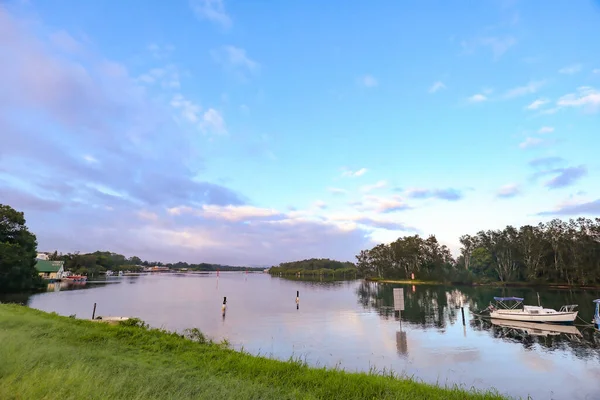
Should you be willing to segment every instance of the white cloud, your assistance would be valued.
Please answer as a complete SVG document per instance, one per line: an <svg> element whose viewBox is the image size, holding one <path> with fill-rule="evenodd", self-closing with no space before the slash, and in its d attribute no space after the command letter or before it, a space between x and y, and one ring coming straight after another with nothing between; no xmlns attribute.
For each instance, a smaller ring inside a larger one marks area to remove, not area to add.
<svg viewBox="0 0 600 400"><path fill-rule="evenodd" d="M326 189L333 194L342 195L347 193L347 190L339 188L331 187L330 188Z"/></svg>
<svg viewBox="0 0 600 400"><path fill-rule="evenodd" d="M260 69L260 64L248 56L245 49L230 45L226 45L217 50L212 50L211 53L212 57L226 68L236 72L239 77L246 80L248 74L257 74Z"/></svg>
<svg viewBox="0 0 600 400"><path fill-rule="evenodd" d="M376 78L371 75L368 74L361 78L361 84L366 87L369 88L375 87L378 86L378 82Z"/></svg>
<svg viewBox="0 0 600 400"><path fill-rule="evenodd" d="M504 198L508 198L513 197L519 194L521 190L519 185L512 183L514 184L508 184L501 187L496 193L497 197Z"/></svg>
<svg viewBox="0 0 600 400"><path fill-rule="evenodd" d="M203 115L202 120L202 127L211 132L219 134L226 134L227 132L224 119L220 112L210 107Z"/></svg>
<svg viewBox="0 0 600 400"><path fill-rule="evenodd" d="M168 57L175 49L176 48L172 45L159 45L155 43L152 43L147 46L148 51L152 54L152 56L159 59L163 59Z"/></svg>
<svg viewBox="0 0 600 400"><path fill-rule="evenodd" d="M600 68L596 69L594 69L593 72L595 74L600 74Z"/></svg>
<svg viewBox="0 0 600 400"><path fill-rule="evenodd" d="M89 163L93 164L98 163L98 160L94 157L90 155L85 155L84 154L83 159Z"/></svg>
<svg viewBox="0 0 600 400"><path fill-rule="evenodd" d="M516 87L507 91L505 94L505 97L508 98L520 97L525 95L532 94L536 93L540 88L544 86L545 82L543 81L530 81L527 85Z"/></svg>
<svg viewBox="0 0 600 400"><path fill-rule="evenodd" d="M352 203L361 212L370 211L377 213L390 213L396 211L406 210L410 208L403 200L401 196L397 195L394 195L390 197L385 197L370 195L365 195L362 201Z"/></svg>
<svg viewBox="0 0 600 400"><path fill-rule="evenodd" d="M443 82L439 81L437 81L431 87L430 86L429 93L434 93L438 91L446 88L445 84Z"/></svg>
<svg viewBox="0 0 600 400"><path fill-rule="evenodd" d="M574 74L580 72L582 68L581 64L572 64L574 65L567 66L559 70L559 73L564 74L570 74L568 75Z"/></svg>
<svg viewBox="0 0 600 400"><path fill-rule="evenodd" d="M462 41L461 45L464 51L471 53L478 47L489 47L492 51L495 60L499 59L499 58L518 42L514 37L510 36L504 37L480 37L472 40L466 41Z"/></svg>
<svg viewBox="0 0 600 400"><path fill-rule="evenodd" d="M229 221L239 221L257 218L263 218L281 215L281 213L273 209L263 208L246 205L241 205L237 206L231 205L224 206L214 205L203 205L202 207L198 208L187 206L180 206L167 209L167 213L174 216L178 216L189 215L214 219L221 219Z"/></svg>
<svg viewBox="0 0 600 400"><path fill-rule="evenodd" d="M478 103L483 102L487 100L487 98L485 95L481 94L476 94L468 98L468 101L474 103Z"/></svg>
<svg viewBox="0 0 600 400"><path fill-rule="evenodd" d="M539 138L531 137L527 137L524 141L519 144L520 149L525 149L534 147L538 147L544 143L544 140Z"/></svg>
<svg viewBox="0 0 600 400"><path fill-rule="evenodd" d="M178 89L180 86L179 72L177 68L173 65L169 65L163 68L153 68L147 72L141 75L137 79L137 81L147 85L160 84L163 88L170 89Z"/></svg>
<svg viewBox="0 0 600 400"><path fill-rule="evenodd" d="M360 188L360 190L364 192L368 192L378 189L386 187L388 185L387 181L383 180L382 180L370 185L365 185Z"/></svg>
<svg viewBox="0 0 600 400"><path fill-rule="evenodd" d="M362 168L355 171L349 170L345 170L342 174L342 176L347 177L359 177L364 175L367 171L367 169L366 168Z"/></svg>
<svg viewBox="0 0 600 400"><path fill-rule="evenodd" d="M538 133L543 134L547 133L551 133L555 131L554 127L544 126L538 130Z"/></svg>
<svg viewBox="0 0 600 400"><path fill-rule="evenodd" d="M139 210L137 214L140 219L145 220L152 221L156 221L158 220L158 216L156 213L145 210Z"/></svg>
<svg viewBox="0 0 600 400"><path fill-rule="evenodd" d="M197 104L191 101L186 99L180 94L176 94L171 101L171 106L179 110L180 110L181 116L185 118L189 122L194 124L199 122L200 118L199 116L202 108Z"/></svg>
<svg viewBox="0 0 600 400"><path fill-rule="evenodd" d="M557 107L582 107L589 111L593 112L600 110L600 91L597 90L591 87L584 86L577 89L577 93L572 93L561 97L557 102Z"/></svg>
<svg viewBox="0 0 600 400"><path fill-rule="evenodd" d="M530 103L526 108L530 110L535 110L540 108L546 104L549 103L549 100L545 98L540 98Z"/></svg>
<svg viewBox="0 0 600 400"><path fill-rule="evenodd" d="M225 28L230 28L232 24L232 20L226 11L222 0L190 0L190 6L198 18L205 19L216 23Z"/></svg>
<svg viewBox="0 0 600 400"><path fill-rule="evenodd" d="M327 203L321 200L318 200L313 203L313 206L319 209L323 209L327 208Z"/></svg>

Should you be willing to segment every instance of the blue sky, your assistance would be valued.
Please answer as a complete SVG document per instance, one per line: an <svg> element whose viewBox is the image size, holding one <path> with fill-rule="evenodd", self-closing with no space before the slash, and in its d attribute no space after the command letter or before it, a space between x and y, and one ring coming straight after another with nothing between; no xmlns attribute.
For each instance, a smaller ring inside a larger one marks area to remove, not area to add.
<svg viewBox="0 0 600 400"><path fill-rule="evenodd" d="M563 218L600 215L599 160L600 132L600 2L486 1L482 2L409 1L345 2L260 2L209 0L160 2L54 1L3 1L0 10L0 201L25 212L30 227L38 236L40 250L83 251L105 249L157 260L261 265L319 256L350 260L362 249L409 234L433 235L456 252L461 234Z"/></svg>

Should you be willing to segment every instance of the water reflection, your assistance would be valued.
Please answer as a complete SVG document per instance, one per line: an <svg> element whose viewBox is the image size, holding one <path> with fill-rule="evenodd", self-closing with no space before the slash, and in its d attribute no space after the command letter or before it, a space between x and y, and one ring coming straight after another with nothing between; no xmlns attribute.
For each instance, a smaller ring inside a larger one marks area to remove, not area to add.
<svg viewBox="0 0 600 400"><path fill-rule="evenodd" d="M462 334L467 338L467 324L471 330L489 332L493 338L522 344L524 348L529 349L539 345L547 351L567 351L582 359L600 359L600 333L584 322L591 320L593 309L592 299L600 297L598 293L578 291L545 291L539 292L541 303L547 307L558 309L563 304L579 304L581 321L574 325L560 325L533 323L480 318L475 315L477 310L485 308L495 295L525 297L525 304L537 304L538 291L528 288L506 289L464 287L459 289L442 286L420 285L413 290L411 286L384 284L373 282L361 282L356 289L358 301L364 308L374 310L384 319L388 319L394 315L393 306L393 287L404 287L405 310L401 312L402 323L418 329L434 328L443 333L448 327L457 324L463 325ZM405 332L398 331L396 335L398 354L404 356L407 352ZM460 357L472 358L462 350Z"/></svg>

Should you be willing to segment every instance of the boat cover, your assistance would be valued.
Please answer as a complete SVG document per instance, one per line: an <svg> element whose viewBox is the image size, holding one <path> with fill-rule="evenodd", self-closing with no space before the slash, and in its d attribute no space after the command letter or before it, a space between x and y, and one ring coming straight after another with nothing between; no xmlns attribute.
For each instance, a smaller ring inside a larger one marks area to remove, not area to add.
<svg viewBox="0 0 600 400"><path fill-rule="evenodd" d="M494 297L494 300L499 301L521 301L521 303L524 299L525 298L511 297Z"/></svg>

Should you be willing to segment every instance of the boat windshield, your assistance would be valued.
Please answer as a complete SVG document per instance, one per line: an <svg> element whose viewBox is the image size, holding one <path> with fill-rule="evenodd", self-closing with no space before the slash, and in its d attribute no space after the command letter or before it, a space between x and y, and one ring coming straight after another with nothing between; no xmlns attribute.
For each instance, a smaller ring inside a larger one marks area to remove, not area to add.
<svg viewBox="0 0 600 400"><path fill-rule="evenodd" d="M512 297L494 297L494 300L499 301L516 301L521 302L525 299L524 298Z"/></svg>

